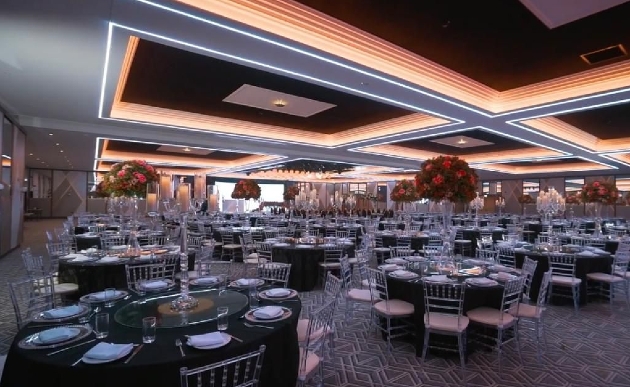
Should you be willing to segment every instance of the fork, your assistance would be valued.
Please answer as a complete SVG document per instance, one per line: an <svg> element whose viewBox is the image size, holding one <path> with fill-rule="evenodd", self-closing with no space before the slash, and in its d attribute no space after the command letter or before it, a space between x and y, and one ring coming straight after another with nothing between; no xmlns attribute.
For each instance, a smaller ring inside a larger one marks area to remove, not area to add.
<svg viewBox="0 0 630 387"><path fill-rule="evenodd" d="M262 325L255 325L247 323L244 323L245 326L248 327L252 328L255 327L269 329L274 329L273 327Z"/></svg>
<svg viewBox="0 0 630 387"><path fill-rule="evenodd" d="M175 344L179 349L181 353L181 356L184 357L186 356L184 352L182 347L182 343L180 339L178 338L175 340Z"/></svg>

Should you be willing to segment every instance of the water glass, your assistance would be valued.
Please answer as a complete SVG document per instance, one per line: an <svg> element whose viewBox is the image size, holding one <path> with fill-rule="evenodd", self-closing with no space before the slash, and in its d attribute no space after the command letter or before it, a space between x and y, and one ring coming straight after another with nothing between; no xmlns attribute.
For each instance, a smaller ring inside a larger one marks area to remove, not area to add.
<svg viewBox="0 0 630 387"><path fill-rule="evenodd" d="M98 313L95 317L95 326L94 330L95 332L96 338L101 339L107 337L109 332L109 313Z"/></svg>
<svg viewBox="0 0 630 387"><path fill-rule="evenodd" d="M114 305L114 299L116 295L116 289L114 288L107 288L104 290L105 302L105 307L108 308Z"/></svg>
<svg viewBox="0 0 630 387"><path fill-rule="evenodd" d="M217 310L217 326L219 331L224 331L228 329L228 315L229 309L226 305L222 307L218 307Z"/></svg>
<svg viewBox="0 0 630 387"><path fill-rule="evenodd" d="M249 288L249 296L250 310L259 306L258 291L258 290L256 285L250 285Z"/></svg>
<svg viewBox="0 0 630 387"><path fill-rule="evenodd" d="M153 343L156 338L156 330L157 322L156 317L147 317L142 319L142 343Z"/></svg>
<svg viewBox="0 0 630 387"><path fill-rule="evenodd" d="M89 323L92 309L90 304L88 303L80 303L80 306L84 307L87 309L85 314L78 319L78 321L80 324L84 324Z"/></svg>
<svg viewBox="0 0 630 387"><path fill-rule="evenodd" d="M145 296L146 292L145 291L145 285L147 281L144 279L138 279L135 285L137 294L140 296Z"/></svg>

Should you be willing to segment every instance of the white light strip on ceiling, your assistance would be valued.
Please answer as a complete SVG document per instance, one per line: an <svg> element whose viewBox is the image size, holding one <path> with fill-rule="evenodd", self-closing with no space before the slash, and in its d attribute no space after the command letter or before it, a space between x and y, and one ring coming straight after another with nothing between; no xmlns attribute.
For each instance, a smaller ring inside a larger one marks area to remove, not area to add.
<svg viewBox="0 0 630 387"><path fill-rule="evenodd" d="M566 141L557 138L549 135L543 132L518 124L513 121L507 121L506 123L524 130L541 136L549 139L563 144L580 150L592 154L596 153L595 152L586 148L582 147ZM568 154L568 152L564 152L562 153Z"/></svg>

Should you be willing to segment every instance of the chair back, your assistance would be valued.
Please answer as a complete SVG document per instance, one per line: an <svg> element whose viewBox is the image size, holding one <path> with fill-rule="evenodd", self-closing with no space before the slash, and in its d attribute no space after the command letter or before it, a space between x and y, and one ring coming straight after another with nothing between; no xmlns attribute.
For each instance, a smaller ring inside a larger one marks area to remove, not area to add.
<svg viewBox="0 0 630 387"><path fill-rule="evenodd" d="M228 261L213 261L207 260L199 263L198 268L198 273L199 277L215 276L220 279L219 285L224 289L232 275L232 260Z"/></svg>
<svg viewBox="0 0 630 387"><path fill-rule="evenodd" d="M521 296L523 292L523 286L525 278L521 276L514 279L506 281L504 284L502 299L502 311L505 313L500 313L500 320L498 325L504 327L503 323L503 319L504 315L515 309L518 311L518 305L521 299Z"/></svg>
<svg viewBox="0 0 630 387"><path fill-rule="evenodd" d="M507 267L513 268L517 267L515 265L515 258L514 249L511 247L499 247L498 252L499 250L498 259L498 263Z"/></svg>
<svg viewBox="0 0 630 387"><path fill-rule="evenodd" d="M211 364L191 369L184 367L180 368L180 387L199 386L226 387L255 387L258 385L264 357L265 345L261 345L258 350L249 353Z"/></svg>
<svg viewBox="0 0 630 387"><path fill-rule="evenodd" d="M54 308L54 281L52 276L48 275L24 278L14 282L9 283L9 291L16 318L18 329L21 329L34 319L41 312Z"/></svg>
<svg viewBox="0 0 630 387"><path fill-rule="evenodd" d="M342 279L336 277L330 272L328 272L324 286L324 294L331 298L338 299L339 294L340 294L343 283Z"/></svg>
<svg viewBox="0 0 630 387"><path fill-rule="evenodd" d="M288 287L289 275L290 277L291 264L281 263L273 262L275 263L259 263L257 269L257 277L273 284L279 284L286 288Z"/></svg>
<svg viewBox="0 0 630 387"><path fill-rule="evenodd" d="M576 265L576 259L574 255L566 254L550 253L548 254L549 264L550 270L553 276L568 277L570 278L575 277Z"/></svg>
<svg viewBox="0 0 630 387"><path fill-rule="evenodd" d="M525 279L524 284L524 298L530 299L531 286L534 275L538 262L528 257L525 257L522 268L522 273Z"/></svg>
<svg viewBox="0 0 630 387"><path fill-rule="evenodd" d="M164 262L154 262L152 263L136 265L125 265L126 272L127 286L130 289L136 289L137 282L144 280L162 279L166 279L165 266Z"/></svg>

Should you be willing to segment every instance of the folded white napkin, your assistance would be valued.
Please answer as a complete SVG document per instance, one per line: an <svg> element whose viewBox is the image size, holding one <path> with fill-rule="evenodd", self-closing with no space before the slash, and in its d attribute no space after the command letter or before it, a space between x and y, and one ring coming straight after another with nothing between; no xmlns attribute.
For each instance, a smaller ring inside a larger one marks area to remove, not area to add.
<svg viewBox="0 0 630 387"><path fill-rule="evenodd" d="M99 262L106 263L111 262L115 262L119 260L119 258L114 256L105 256L99 260Z"/></svg>
<svg viewBox="0 0 630 387"><path fill-rule="evenodd" d="M425 276L425 281L434 282L451 282L446 275L434 275L426 277Z"/></svg>
<svg viewBox="0 0 630 387"><path fill-rule="evenodd" d="M383 270L394 270L398 268L398 265L394 264L384 264L386 265L381 265L380 269L381 268Z"/></svg>
<svg viewBox="0 0 630 387"><path fill-rule="evenodd" d="M224 344L225 340L224 336L219 332L205 333L207 334L189 336L187 341L188 345L195 347L204 347L217 345Z"/></svg>
<svg viewBox="0 0 630 387"><path fill-rule="evenodd" d="M120 291L115 291L113 296L112 296L104 291L100 292L94 293L91 295L91 299L92 298L103 300L116 297L116 296L120 295Z"/></svg>
<svg viewBox="0 0 630 387"><path fill-rule="evenodd" d="M72 329L65 327L58 327L43 331L38 334L38 338L40 342L44 344L62 341L69 339L75 336L77 332L77 329Z"/></svg>
<svg viewBox="0 0 630 387"><path fill-rule="evenodd" d="M402 258L401 258L395 257L397 258L390 258L385 261L389 264L394 264L403 263L403 265L406 261Z"/></svg>
<svg viewBox="0 0 630 387"><path fill-rule="evenodd" d="M239 285L243 286L254 285L256 284L258 280L257 279L253 279L244 278L240 279L239 279L235 282Z"/></svg>
<svg viewBox="0 0 630 387"><path fill-rule="evenodd" d="M496 271L507 271L511 270L511 269L503 265L493 265L491 268Z"/></svg>
<svg viewBox="0 0 630 387"><path fill-rule="evenodd" d="M77 305L72 305L70 306L53 309L43 312L42 314L44 318L52 319L57 318L63 318L75 315L81 312L81 307Z"/></svg>
<svg viewBox="0 0 630 387"><path fill-rule="evenodd" d="M158 289L166 287L168 287L168 282L161 280L152 280L154 281L145 282L142 286L146 289Z"/></svg>
<svg viewBox="0 0 630 387"><path fill-rule="evenodd" d="M76 262L88 261L92 259L93 258L88 257L84 255L79 255L71 261Z"/></svg>
<svg viewBox="0 0 630 387"><path fill-rule="evenodd" d="M272 297L283 297L288 295L292 292L290 290L283 288L273 288L275 289L270 289L266 291L265 295Z"/></svg>
<svg viewBox="0 0 630 387"><path fill-rule="evenodd" d="M414 275L414 273L404 270L396 270L392 272L392 275L399 277L410 277Z"/></svg>
<svg viewBox="0 0 630 387"><path fill-rule="evenodd" d="M608 252L599 248L592 248L590 251L596 254L608 254Z"/></svg>
<svg viewBox="0 0 630 387"><path fill-rule="evenodd" d="M497 279L504 280L510 280L515 278L517 277L506 272L499 272L497 275Z"/></svg>
<svg viewBox="0 0 630 387"><path fill-rule="evenodd" d="M283 312L282 308L277 306L268 306L255 310L253 313L254 317L264 319L270 319L275 318L280 316Z"/></svg>
<svg viewBox="0 0 630 387"><path fill-rule="evenodd" d="M273 244L273 246L278 247L282 247L289 246L289 244L287 243L277 243Z"/></svg>
<svg viewBox="0 0 630 387"><path fill-rule="evenodd" d="M472 278L467 281L469 282L478 285L486 285L495 284L495 281L492 280L487 278L482 277L480 278Z"/></svg>
<svg viewBox="0 0 630 387"><path fill-rule="evenodd" d="M79 252L84 254L87 253L94 253L98 251L98 249L94 248L87 248L89 249L80 250Z"/></svg>
<svg viewBox="0 0 630 387"><path fill-rule="evenodd" d="M97 360L107 360L116 359L121 357L130 352L133 347L133 344L117 344L102 342L100 342L84 354L84 357Z"/></svg>
<svg viewBox="0 0 630 387"><path fill-rule="evenodd" d="M585 250L577 254L578 255L580 256L593 257L598 255L590 251Z"/></svg>
<svg viewBox="0 0 630 387"><path fill-rule="evenodd" d="M212 284L218 282L219 282L219 278L218 278L214 276L210 276L208 277L201 277L197 278L196 282L199 284Z"/></svg>

